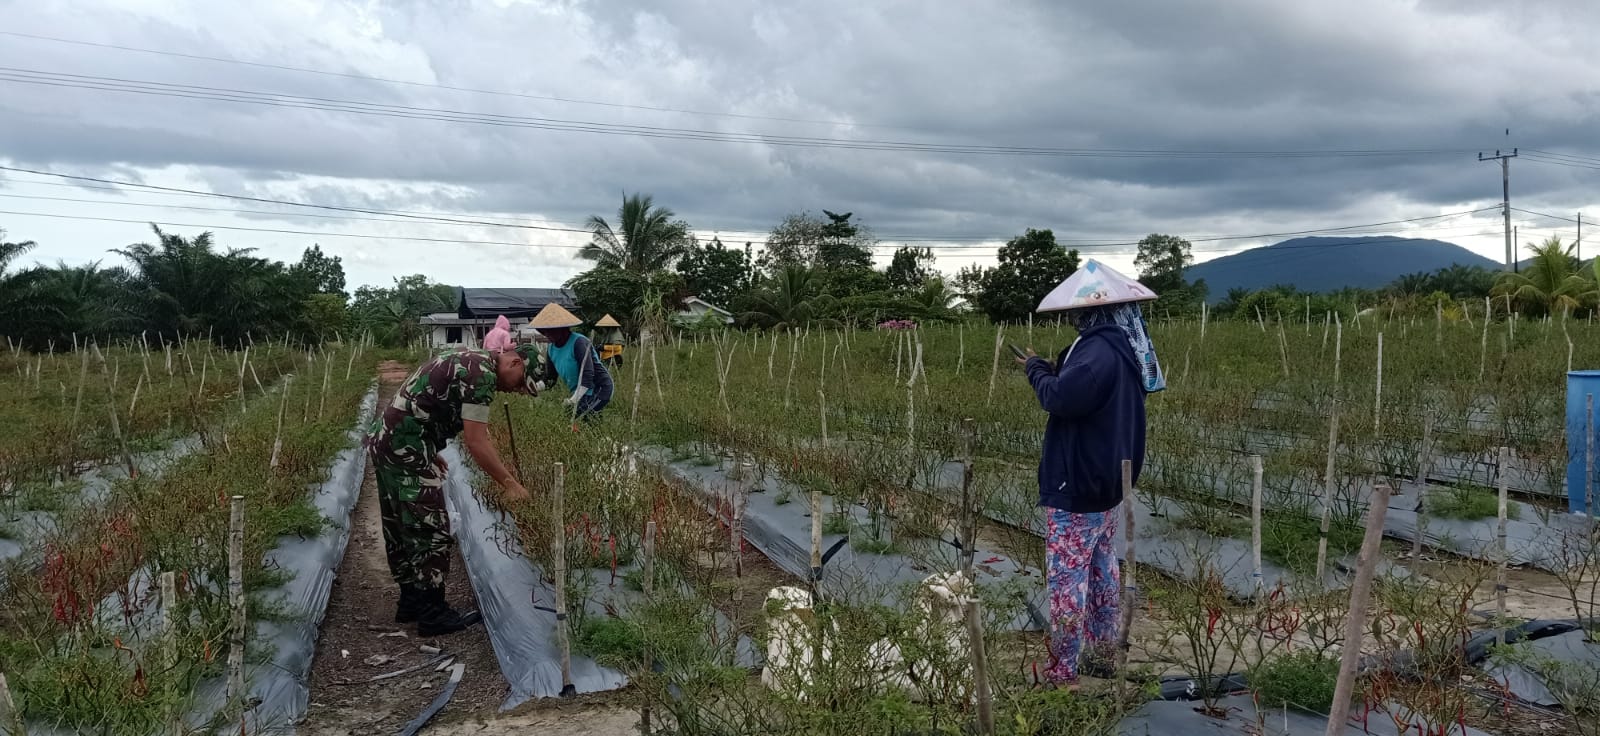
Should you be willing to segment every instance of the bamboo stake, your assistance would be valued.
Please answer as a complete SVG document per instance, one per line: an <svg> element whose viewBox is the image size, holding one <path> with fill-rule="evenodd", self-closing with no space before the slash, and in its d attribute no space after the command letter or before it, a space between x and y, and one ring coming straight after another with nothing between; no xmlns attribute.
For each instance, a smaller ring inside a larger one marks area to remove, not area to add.
<svg viewBox="0 0 1600 736"><path fill-rule="evenodd" d="M246 346L243 356L243 360L238 363L237 371L238 387L238 397L241 413L246 409L245 388L245 383L246 367L248 363L249 353L250 348Z"/></svg>
<svg viewBox="0 0 1600 736"><path fill-rule="evenodd" d="M796 367L799 344L798 339L798 330L791 332L791 338L789 367L786 378L786 383L784 391L784 406L786 410L791 408L791 391L794 372Z"/></svg>
<svg viewBox="0 0 1600 736"><path fill-rule="evenodd" d="M653 603L655 546L657 530L657 521L651 520L646 523L642 546L641 561L643 573L642 591L647 605ZM642 736L651 736L651 710L648 695L641 699L640 723ZM653 665L653 655L648 634L644 638L645 662L649 665Z"/></svg>
<svg viewBox="0 0 1600 736"><path fill-rule="evenodd" d="M1286 337L1281 316L1278 322L1278 340L1280 347L1280 354L1282 363L1282 367L1285 378L1289 378L1291 374L1288 359Z"/></svg>
<svg viewBox="0 0 1600 736"><path fill-rule="evenodd" d="M1342 736L1346 731L1365 631L1371 586L1378 560L1390 490L1385 484L1375 484L1369 506L1369 512L1355 577L1351 588L1345 634L1334 697L1325 733L1329 736Z"/></svg>
<svg viewBox="0 0 1600 736"><path fill-rule="evenodd" d="M778 333L775 329L771 334L771 346L767 363L768 380L770 385L774 380L774 363L776 350L778 339Z"/></svg>
<svg viewBox="0 0 1600 736"><path fill-rule="evenodd" d="M323 418L326 402L333 363L330 356L325 355L323 360L324 368L324 372L320 397L319 397L317 417L319 420Z"/></svg>
<svg viewBox="0 0 1600 736"><path fill-rule="evenodd" d="M993 736L995 729L993 706L993 699L988 676L988 663L981 619L981 604L976 592L976 585L969 569L966 579L968 585L974 589L966 598L966 625L973 668L974 689L978 724L978 733L982 736Z"/></svg>
<svg viewBox="0 0 1600 736"><path fill-rule="evenodd" d="M895 348L895 383L899 383L901 372L901 364L904 340L903 335L900 331L894 330Z"/></svg>
<svg viewBox="0 0 1600 736"><path fill-rule="evenodd" d="M26 736L26 728L20 712L16 707L4 673L0 673L0 723L6 727L8 733L14 736Z"/></svg>
<svg viewBox="0 0 1600 736"><path fill-rule="evenodd" d="M810 580L814 604L821 581L822 571L822 518L823 512L820 488L814 484L810 495L811 515L811 576ZM819 387L818 394L821 423L821 443L825 454L829 448L829 441L827 431L827 412L825 391Z"/></svg>
<svg viewBox="0 0 1600 736"><path fill-rule="evenodd" d="M653 377L658 396L658 403L663 406L665 402L656 354L654 340L646 339L651 367ZM652 333L651 338L655 337Z"/></svg>
<svg viewBox="0 0 1600 736"><path fill-rule="evenodd" d="M122 430L116 407L116 398L113 385L108 384L108 402L107 406L114 437L117 442L125 463L129 477L134 479L138 475L136 466Z"/></svg>
<svg viewBox="0 0 1600 736"><path fill-rule="evenodd" d="M1202 312L1200 326L1200 334L1199 336L1201 344L1203 345L1206 334L1206 330L1208 319L1208 304L1202 299ZM1059 320L1057 323L1059 329Z"/></svg>
<svg viewBox="0 0 1600 736"><path fill-rule="evenodd" d="M1428 476L1431 471L1431 441L1436 417L1431 411L1424 416L1423 436L1418 459L1418 470L1416 475L1417 491L1418 495L1415 510L1417 519L1411 554L1413 559L1420 559L1426 523L1426 506L1425 501Z"/></svg>
<svg viewBox="0 0 1600 736"><path fill-rule="evenodd" d="M556 628L558 642L562 683L561 696L566 697L576 694L572 679L567 607L567 565L565 548L564 483L564 463L555 462L551 501L553 525L552 548Z"/></svg>
<svg viewBox="0 0 1600 736"><path fill-rule="evenodd" d="M1496 537L1497 541L1496 616L1496 627L1498 631L1498 643L1505 645L1505 622L1507 611L1507 568L1509 560L1507 540L1508 493L1510 454L1510 448L1502 445L1499 449L1497 516Z"/></svg>
<svg viewBox="0 0 1600 736"><path fill-rule="evenodd" d="M1261 455L1250 455L1252 478L1251 518L1252 524L1252 577L1256 597L1260 599L1264 590L1264 584L1262 558L1262 514L1263 492L1263 463Z"/></svg>
<svg viewBox="0 0 1600 736"><path fill-rule="evenodd" d="M1333 382L1335 386L1339 385L1342 356L1342 325L1337 314L1334 317L1336 330L1335 335L1335 353Z"/></svg>
<svg viewBox="0 0 1600 736"><path fill-rule="evenodd" d="M242 706L244 694L244 662L246 639L246 601L243 578L244 534L244 495L233 495L230 502L230 513L228 555L230 619L229 630L229 653L227 665L226 700L230 707Z"/></svg>
<svg viewBox="0 0 1600 736"><path fill-rule="evenodd" d="M1374 408L1374 438L1380 437L1381 427L1381 417L1383 378L1383 332L1378 332L1377 337L1376 374L1376 388Z"/></svg>
<svg viewBox="0 0 1600 736"><path fill-rule="evenodd" d="M1486 367L1488 336L1492 311L1491 301L1489 297L1485 297L1485 305L1486 311L1481 342L1480 363L1480 368L1477 380L1482 381L1485 375Z"/></svg>
<svg viewBox="0 0 1600 736"><path fill-rule="evenodd" d="M959 376L964 368L964 321L958 324L958 363L956 369L955 374Z"/></svg>
<svg viewBox="0 0 1600 736"><path fill-rule="evenodd" d="M136 386L133 392L128 413L130 417L131 422L135 414L137 403L143 386L145 382L146 374L141 374L136 381Z"/></svg>
<svg viewBox="0 0 1600 736"><path fill-rule="evenodd" d="M992 407L993 403L993 394L995 389L998 367L1003 339L1004 325L997 325L994 348L993 358L986 402L986 405Z"/></svg>
<svg viewBox="0 0 1600 736"><path fill-rule="evenodd" d="M1326 569L1328 539L1335 488L1335 466L1339 419L1338 400L1335 399L1330 410L1330 425L1325 474L1324 494L1322 504L1316 570L1316 576L1319 583L1323 581Z"/></svg>
<svg viewBox="0 0 1600 736"><path fill-rule="evenodd" d="M276 470L279 465L280 456L282 447L282 433L284 417L288 400L292 378L286 378L280 390L281 394L280 401L280 407L277 417L274 442L268 468Z"/></svg>
<svg viewBox="0 0 1600 736"><path fill-rule="evenodd" d="M356 357L358 351L352 347L350 350L350 354L347 363L347 369L345 379L347 380L351 377L353 369L353 363Z"/></svg>
<svg viewBox="0 0 1600 736"><path fill-rule="evenodd" d="M1133 498L1133 473L1131 459L1122 460L1122 475L1121 479L1123 498L1122 502L1125 546L1121 568L1122 595L1117 647L1118 671L1125 670L1134 611L1137 605L1138 588L1136 579L1137 549L1137 532ZM1126 686L1125 678L1119 677L1119 689Z"/></svg>

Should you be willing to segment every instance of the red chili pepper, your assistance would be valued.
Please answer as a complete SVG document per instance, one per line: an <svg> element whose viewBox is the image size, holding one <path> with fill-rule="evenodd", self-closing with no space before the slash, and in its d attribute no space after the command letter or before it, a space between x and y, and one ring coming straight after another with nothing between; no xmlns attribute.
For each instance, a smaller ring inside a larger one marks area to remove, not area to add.
<svg viewBox="0 0 1600 736"><path fill-rule="evenodd" d="M1210 608L1208 611L1207 634L1208 638L1213 637L1217 625L1220 619L1222 611L1217 608Z"/></svg>

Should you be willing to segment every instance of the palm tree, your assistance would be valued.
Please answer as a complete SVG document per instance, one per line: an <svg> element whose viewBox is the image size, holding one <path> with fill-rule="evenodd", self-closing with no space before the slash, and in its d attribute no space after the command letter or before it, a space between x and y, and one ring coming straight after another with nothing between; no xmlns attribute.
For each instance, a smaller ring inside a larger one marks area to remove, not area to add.
<svg viewBox="0 0 1600 736"><path fill-rule="evenodd" d="M752 292L748 298L749 309L740 315L742 320L763 327L781 329L804 326L820 320L825 311L834 301L833 297L819 293L817 281L810 270L800 266L788 266L773 276L765 287Z"/></svg>
<svg viewBox="0 0 1600 736"><path fill-rule="evenodd" d="M214 249L212 233L206 232L190 239L152 226L158 242L134 244L115 251L131 260L139 288L140 308L150 328L169 336L209 334L221 344L234 345L244 341L250 335L272 334L291 329L299 312L300 294L294 289L297 282L282 264L253 256L251 249L233 249L220 253Z"/></svg>
<svg viewBox="0 0 1600 736"><path fill-rule="evenodd" d="M1564 246L1558 237L1552 236L1540 245L1528 244L1528 248L1533 254L1527 267L1516 273L1505 273L1498 278L1492 293L1498 297L1510 297L1526 311L1539 314L1554 314L1572 311L1597 299L1596 284L1583 276L1573 251L1575 246Z"/></svg>
<svg viewBox="0 0 1600 736"><path fill-rule="evenodd" d="M11 264L37 246L33 241L7 242L3 241L4 231L0 229L0 313L6 316L6 333L21 338L37 325L51 317L55 312L50 305L40 300L38 286L43 279L44 270L37 267L23 269L13 272L9 271Z"/></svg>
<svg viewBox="0 0 1600 736"><path fill-rule="evenodd" d="M43 270L38 286L39 298L57 312L46 335L60 344L68 341L70 334L87 335L126 334L138 332L140 322L138 310L134 298L130 274L123 268L101 268L98 261L80 266L72 266L60 261L54 268Z"/></svg>
<svg viewBox="0 0 1600 736"><path fill-rule="evenodd" d="M618 213L620 232L598 215L590 217L587 224L593 239L580 250L579 256L596 262L599 267L646 273L667 268L688 249L692 241L686 222L672 220L676 214L668 208L655 206L650 195L635 194L624 198Z"/></svg>

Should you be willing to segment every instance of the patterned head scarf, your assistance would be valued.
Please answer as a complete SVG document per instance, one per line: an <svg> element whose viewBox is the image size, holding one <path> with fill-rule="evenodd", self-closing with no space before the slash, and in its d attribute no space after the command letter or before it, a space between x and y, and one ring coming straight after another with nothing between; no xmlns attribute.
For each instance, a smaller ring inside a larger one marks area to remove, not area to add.
<svg viewBox="0 0 1600 736"><path fill-rule="evenodd" d="M1119 327L1129 342L1140 368L1141 376L1146 393L1153 393L1166 389L1166 383L1153 346L1148 334L1141 310L1137 302L1124 302L1110 305L1084 307L1067 311L1066 317L1080 333L1094 327L1113 324Z"/></svg>

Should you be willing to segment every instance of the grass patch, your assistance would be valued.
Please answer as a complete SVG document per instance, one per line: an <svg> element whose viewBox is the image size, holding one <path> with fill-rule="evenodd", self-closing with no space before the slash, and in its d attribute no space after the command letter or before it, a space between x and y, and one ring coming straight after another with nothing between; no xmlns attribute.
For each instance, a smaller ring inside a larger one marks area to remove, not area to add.
<svg viewBox="0 0 1600 736"><path fill-rule="evenodd" d="M781 506L792 502L792 491L786 487L774 496L774 504Z"/></svg>
<svg viewBox="0 0 1600 736"><path fill-rule="evenodd" d="M1296 573L1307 574L1315 572L1320 532L1320 518L1292 513L1275 513L1264 516L1262 526L1262 557ZM1331 562L1359 550L1364 531L1355 525L1333 521L1329 527L1327 559Z"/></svg>
<svg viewBox="0 0 1600 736"><path fill-rule="evenodd" d="M1496 518L1498 514L1498 494L1491 490L1470 486L1460 486L1429 490L1425 498L1425 506L1428 513L1436 517L1469 521ZM1520 508L1516 505L1508 503L1506 516L1510 519L1520 519Z"/></svg>
<svg viewBox="0 0 1600 736"><path fill-rule="evenodd" d="M822 533L832 535L847 534L850 532L852 524L848 514L841 512L834 512L826 514L822 524Z"/></svg>
<svg viewBox="0 0 1600 736"><path fill-rule="evenodd" d="M851 547L856 551L866 553L883 555L897 552L898 548L891 539L884 539L873 533L871 529L866 527L857 527L855 533L851 535Z"/></svg>
<svg viewBox="0 0 1600 736"><path fill-rule="evenodd" d="M1315 714L1328 712L1333 701L1339 664L1337 660L1325 657L1312 650L1303 650L1269 660L1248 673L1249 679L1263 707L1274 708L1286 707Z"/></svg>
<svg viewBox="0 0 1600 736"><path fill-rule="evenodd" d="M574 645L577 650L590 656L603 665L614 667L633 665L642 660L645 642L642 628L636 622L608 616L586 617L575 633Z"/></svg>

